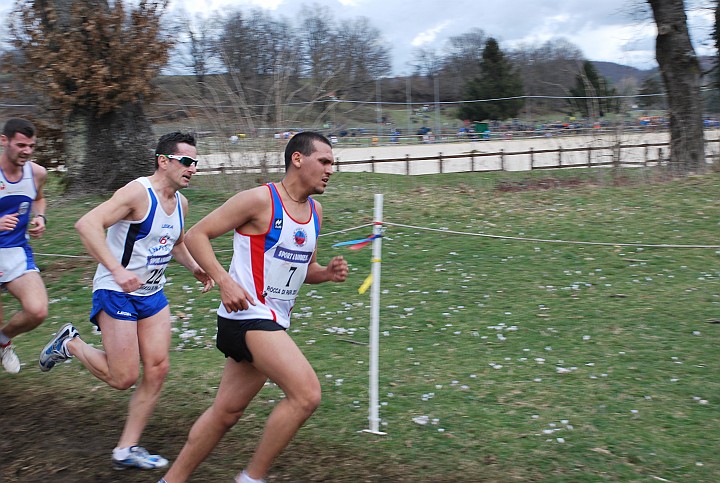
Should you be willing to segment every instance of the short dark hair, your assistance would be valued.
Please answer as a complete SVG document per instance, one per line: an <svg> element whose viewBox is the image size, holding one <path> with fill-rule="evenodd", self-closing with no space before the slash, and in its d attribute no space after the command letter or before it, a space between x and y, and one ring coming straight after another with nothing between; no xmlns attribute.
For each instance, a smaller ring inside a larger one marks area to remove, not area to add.
<svg viewBox="0 0 720 483"><path fill-rule="evenodd" d="M292 154L295 152L299 152L305 156L309 156L315 152L314 141L320 142L332 147L331 142L323 135L319 133L310 131L305 131L294 135L290 140L286 146L284 154L286 172L292 161Z"/></svg>
<svg viewBox="0 0 720 483"><path fill-rule="evenodd" d="M29 138L35 137L36 128L30 121L19 118L10 118L5 124L3 128L2 134L10 140L17 132Z"/></svg>
<svg viewBox="0 0 720 483"><path fill-rule="evenodd" d="M168 133L159 138L155 153L155 167L157 170L158 164L158 155L176 154L177 146L178 144L183 143L188 144L192 146L196 146L196 140L193 134L176 131L174 132Z"/></svg>

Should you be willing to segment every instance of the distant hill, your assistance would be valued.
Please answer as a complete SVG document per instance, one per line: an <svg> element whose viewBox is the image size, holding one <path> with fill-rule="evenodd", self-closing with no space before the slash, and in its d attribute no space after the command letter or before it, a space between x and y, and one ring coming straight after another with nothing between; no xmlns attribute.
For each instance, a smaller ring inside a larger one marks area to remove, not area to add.
<svg viewBox="0 0 720 483"><path fill-rule="evenodd" d="M629 79L634 80L637 85L641 84L646 78L658 73L658 67L646 70L639 69L629 66L611 62L597 61L592 61L592 63L600 75L611 81L613 85L619 85L627 82Z"/></svg>
<svg viewBox="0 0 720 483"><path fill-rule="evenodd" d="M643 70L629 66L610 62L596 61L592 61L599 74L612 82L616 86L625 83L629 80L636 81L636 85L640 85L645 79L651 76L659 74L659 68L657 67L651 69ZM703 73L709 72L714 66L718 58L711 56L698 56Z"/></svg>

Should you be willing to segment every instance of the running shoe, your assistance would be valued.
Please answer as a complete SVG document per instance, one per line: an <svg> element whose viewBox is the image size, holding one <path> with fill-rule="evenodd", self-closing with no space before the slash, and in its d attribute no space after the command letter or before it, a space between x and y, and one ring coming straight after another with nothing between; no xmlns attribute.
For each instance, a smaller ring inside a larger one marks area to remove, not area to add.
<svg viewBox="0 0 720 483"><path fill-rule="evenodd" d="M4 346L0 346L0 355L3 366L6 372L14 374L18 373L20 370L20 361L18 357L15 352L11 342Z"/></svg>
<svg viewBox="0 0 720 483"><path fill-rule="evenodd" d="M114 470L123 470L127 468L152 469L162 468L168 465L168 460L159 455L152 455L147 452L147 450L139 446L132 446L130 449L130 453L127 458L120 460L113 457L112 460Z"/></svg>
<svg viewBox="0 0 720 483"><path fill-rule="evenodd" d="M60 328L55 335L42 350L39 359L39 364L41 371L46 372L50 371L58 362L64 361L72 357L67 351L66 342L72 338L79 337L79 333L71 323L67 323Z"/></svg>

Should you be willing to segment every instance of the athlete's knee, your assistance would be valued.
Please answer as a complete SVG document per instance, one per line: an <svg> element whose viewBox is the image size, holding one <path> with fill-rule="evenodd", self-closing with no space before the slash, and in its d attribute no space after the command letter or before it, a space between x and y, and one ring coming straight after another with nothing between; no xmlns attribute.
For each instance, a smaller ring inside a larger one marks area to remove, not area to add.
<svg viewBox="0 0 720 483"><path fill-rule="evenodd" d="M169 358L167 357L159 361L144 365L144 378L150 382L157 384L162 384L166 378L168 374L170 369L170 365Z"/></svg>
<svg viewBox="0 0 720 483"><path fill-rule="evenodd" d="M310 417L320 405L322 397L320 387L308 388L293 398L290 398L291 401L298 410L307 417Z"/></svg>
<svg viewBox="0 0 720 483"><path fill-rule="evenodd" d="M23 311L25 314L27 323L29 327L27 328L34 328L38 326L47 318L48 314L48 308L47 304L34 304L23 307Z"/></svg>
<svg viewBox="0 0 720 483"><path fill-rule="evenodd" d="M211 408L212 416L219 425L227 430L235 425L243 415L247 405L232 408L222 407L214 403Z"/></svg>
<svg viewBox="0 0 720 483"><path fill-rule="evenodd" d="M126 390L132 387L138 381L139 375L139 368L130 368L119 371L111 371L111 376L107 382L112 387L119 390Z"/></svg>

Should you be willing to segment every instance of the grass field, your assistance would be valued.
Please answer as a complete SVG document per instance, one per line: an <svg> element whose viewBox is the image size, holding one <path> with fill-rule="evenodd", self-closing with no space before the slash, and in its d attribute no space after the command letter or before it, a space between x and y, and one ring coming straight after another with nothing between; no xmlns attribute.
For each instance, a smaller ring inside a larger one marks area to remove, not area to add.
<svg viewBox="0 0 720 483"><path fill-rule="evenodd" d="M370 228L320 238L320 262L342 253L352 269L347 283L304 286L290 331L316 370L323 388L323 403L275 465L267 481L587 482L602 481L720 481L719 367L716 348L720 329L720 274L717 249L629 247L617 243L718 245L720 173L656 183L650 171L572 171L550 173L471 173L413 177L342 173L334 176L326 193L318 198L325 207L324 233L371 223L374 193L385 193L385 220L393 223L476 234L609 243L597 246L501 239L388 226L383 241L380 322L380 411L382 436L359 432L368 427L369 292L361 296L357 289L370 271L371 250L331 248L332 243L370 235ZM94 262L52 255L85 255L72 223L101 198L64 199L50 188L47 236L33 244L52 300L46 324L15 340L24 368L16 377L0 372L0 402L11 393L28 395L26 408L14 403L13 434L31 447L35 437L48 458L31 458L16 446L0 443L0 481L42 481L40 471L52 481L99 481L121 427L128 395L103 386L75 360L43 375L36 367L36 353L62 322L75 321L86 339L101 344L87 320ZM174 459L193 421L212 402L224 361L214 343L218 289L203 295L191 275L174 263L166 291L175 317L171 373L146 438L154 450ZM249 458L266 417L282 394L270 383L192 481L229 481ZM185 193L191 204L188 227L225 200L234 181L199 177ZM41 401L55 393L75 421L54 444L43 444L50 407ZM157 474L127 472L104 481L157 481ZM548 176L567 188L502 191L498 186L546 186ZM215 248L224 264L230 263L230 235L216 240ZM82 471L61 459L60 452L71 453L76 460L97 459ZM3 293L6 316L16 310L14 299ZM32 428L20 427L19 415L28 415ZM7 412L0 411L0 427L10 424Z"/></svg>

